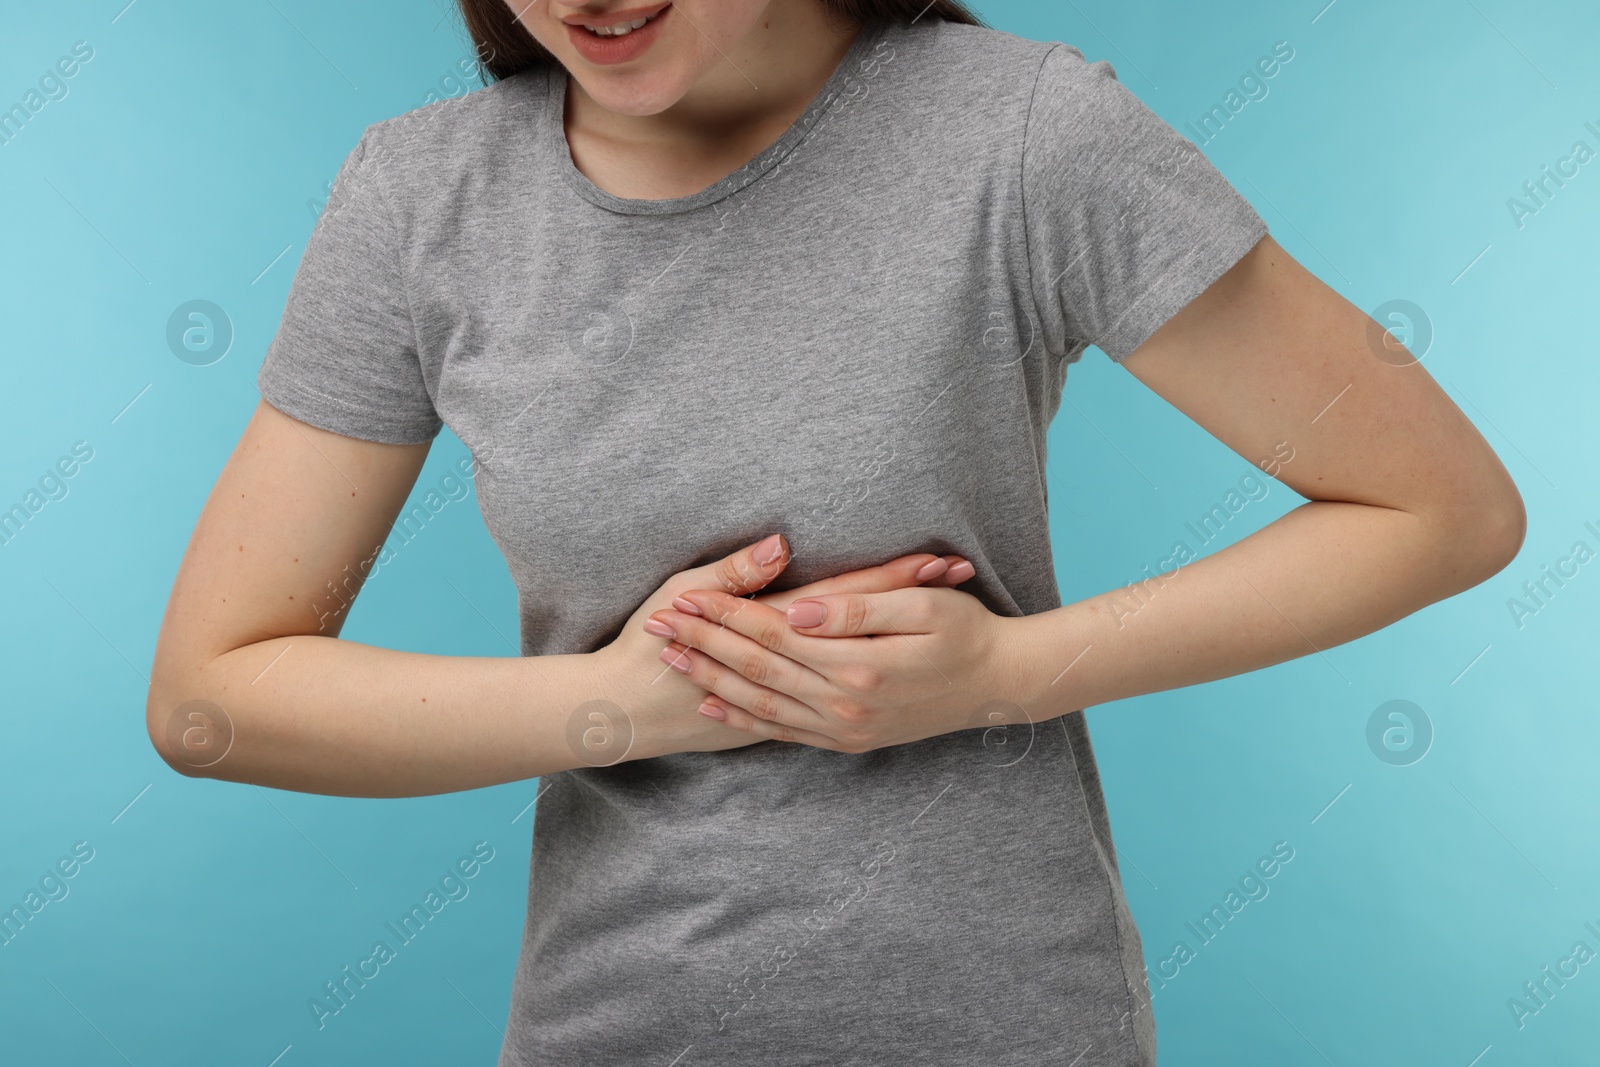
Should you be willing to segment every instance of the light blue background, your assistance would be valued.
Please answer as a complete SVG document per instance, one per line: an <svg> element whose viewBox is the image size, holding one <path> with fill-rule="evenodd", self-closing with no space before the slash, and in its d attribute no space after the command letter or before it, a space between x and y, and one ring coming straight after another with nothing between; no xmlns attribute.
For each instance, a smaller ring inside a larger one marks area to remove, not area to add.
<svg viewBox="0 0 1600 1067"><path fill-rule="evenodd" d="M1519 230L1505 202L1600 122L1599 14L1574 0L1527 9L1511 0L1081 3L984 4L993 26L1111 60L1124 83L1183 132L1280 39L1296 56L1204 151L1265 216L1280 244L1363 310L1400 298L1424 308L1435 333L1425 364L1501 454L1528 502L1530 529L1520 557L1491 581L1364 639L1249 675L1090 710L1129 895L1151 965L1162 1064L1502 1065L1592 1062L1600 1013L1600 962L1589 964L1519 1030L1506 1001L1600 926L1593 623L1600 581L1585 568L1519 630L1506 602L1600 525L1594 458L1596 236L1600 236L1600 163L1589 165ZM11 106L79 39L95 56L0 153L4 222L0 509L15 503L79 440L94 456L0 554L7 712L0 721L0 906L9 907L80 840L95 856L0 954L0 1062L144 1065L495 1062L522 927L534 781L444 797L382 801L329 798L177 776L152 751L144 730L145 679L167 596L196 515L256 403L255 376L328 181L365 126L449 92L470 49L443 1L325 4L302 0L98 0L70 5L8 4L0 37L0 108ZM1069 602L1136 580L1252 467L1095 351L1074 367L1049 444L1057 567ZM472 501L439 514L362 595L344 636L367 643L439 654L516 655L515 591ZM319 1032L306 1003L480 839L496 850L470 889ZM226 358L204 367L177 360L164 339L169 314L192 298L223 306L236 332ZM1368 748L1367 718L1392 698L1419 704L1436 733L1422 760L1395 767ZM1188 928L1279 840L1296 851L1269 886L1203 948ZM1272 482L1206 551L1269 523L1300 500ZM417 485L420 495L467 451L446 429ZM1180 938L1197 954L1161 985L1154 970Z"/></svg>

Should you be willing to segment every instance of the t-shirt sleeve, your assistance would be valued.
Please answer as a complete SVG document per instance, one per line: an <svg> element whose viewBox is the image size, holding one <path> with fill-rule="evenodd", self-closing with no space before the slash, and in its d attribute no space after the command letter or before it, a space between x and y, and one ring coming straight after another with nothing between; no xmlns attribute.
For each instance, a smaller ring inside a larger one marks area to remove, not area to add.
<svg viewBox="0 0 1600 1067"><path fill-rule="evenodd" d="M274 407L309 424L352 437L386 443L422 443L434 439L442 425L427 388L420 362L394 220L382 185L382 151L373 145L375 130L369 127L340 167L292 281L284 312L257 376L260 395Z"/></svg>
<svg viewBox="0 0 1600 1067"><path fill-rule="evenodd" d="M1258 213L1190 141L1158 117L1118 80L1108 61L1086 62L1078 48L1058 43L1045 55L1035 85L1024 138L1022 169L1022 202L1033 290L1050 348L1074 361L1092 343L1118 363L1233 265L1269 231Z"/></svg>

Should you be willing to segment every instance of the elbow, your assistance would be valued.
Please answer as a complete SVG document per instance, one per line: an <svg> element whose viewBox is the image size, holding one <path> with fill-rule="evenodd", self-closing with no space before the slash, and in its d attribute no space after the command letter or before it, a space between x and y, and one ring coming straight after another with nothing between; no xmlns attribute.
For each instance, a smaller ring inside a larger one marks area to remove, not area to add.
<svg viewBox="0 0 1600 1067"><path fill-rule="evenodd" d="M1464 561L1470 561L1468 572L1472 587L1486 581L1505 570L1519 554L1525 541L1527 526L1526 511L1520 495L1513 489L1505 500L1495 508L1480 510L1467 530L1457 530L1455 543Z"/></svg>
<svg viewBox="0 0 1600 1067"><path fill-rule="evenodd" d="M1424 550L1430 559L1428 583L1434 590L1434 599L1442 599L1463 593L1486 582L1506 569L1519 554L1525 540L1527 520L1521 497L1513 490L1493 496L1457 497L1452 505L1412 512L1424 523L1420 536L1427 546Z"/></svg>
<svg viewBox="0 0 1600 1067"><path fill-rule="evenodd" d="M185 777L198 778L209 777L208 769L218 762L232 743L232 724L218 705L203 699L184 699L182 691L153 678L147 695L146 716L147 735L157 755L172 769Z"/></svg>
<svg viewBox="0 0 1600 1067"><path fill-rule="evenodd" d="M181 715L165 694L169 691L153 677L147 694L146 714L146 729L151 746L164 763L177 772L186 776L191 776L189 767L173 757L171 735L175 732L181 736Z"/></svg>
<svg viewBox="0 0 1600 1067"><path fill-rule="evenodd" d="M1525 541L1527 529L1527 516L1525 506L1520 494L1512 487L1507 499L1496 513L1496 519L1485 528L1485 537L1490 555L1490 570L1484 575L1485 579L1501 572L1519 555Z"/></svg>
<svg viewBox="0 0 1600 1067"><path fill-rule="evenodd" d="M1527 529L1527 515L1520 496L1515 499L1515 510L1509 522L1510 531L1507 535L1505 561L1497 571L1510 563L1520 552L1525 540Z"/></svg>

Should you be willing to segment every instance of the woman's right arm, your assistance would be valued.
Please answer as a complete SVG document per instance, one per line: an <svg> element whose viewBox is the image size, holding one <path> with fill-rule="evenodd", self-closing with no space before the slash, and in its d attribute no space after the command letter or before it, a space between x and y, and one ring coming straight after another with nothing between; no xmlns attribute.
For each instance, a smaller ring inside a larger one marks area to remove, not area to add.
<svg viewBox="0 0 1600 1067"><path fill-rule="evenodd" d="M638 623L690 587L753 593L778 575L787 563L787 551L766 565L755 562L751 545L723 559L676 574L640 606L613 643L594 653L529 657L461 657L397 651L338 638L351 604L419 474L430 446L368 442L323 430L290 417L262 401L203 507L173 586L157 643L147 701L147 729L158 754L179 773L311 793L368 797L422 796L489 786L584 766L690 751L714 751L751 745L760 739L696 713L705 692L656 659L666 642L641 631ZM916 569L936 557L923 553L849 575L849 588L914 585ZM835 583L832 579L770 596L783 602ZM631 743L618 744L616 730L631 733Z"/></svg>
<svg viewBox="0 0 1600 1067"><path fill-rule="evenodd" d="M430 446L372 443L332 433L293 419L262 401L213 489L197 523L173 587L156 647L147 704L148 735L163 759L180 773L313 793L374 797L428 795L502 783L575 767L582 762L564 739L568 712L603 693L592 661L584 655L484 658L402 652L338 638L356 593L418 476ZM640 756L654 739L636 737Z"/></svg>

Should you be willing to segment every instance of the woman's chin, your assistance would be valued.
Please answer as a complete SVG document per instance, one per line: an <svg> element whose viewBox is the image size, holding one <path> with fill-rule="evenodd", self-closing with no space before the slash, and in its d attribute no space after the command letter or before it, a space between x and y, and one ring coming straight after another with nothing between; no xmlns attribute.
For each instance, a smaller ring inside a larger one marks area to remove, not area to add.
<svg viewBox="0 0 1600 1067"><path fill-rule="evenodd" d="M614 114L638 117L656 115L668 109L682 99L689 85L689 81L660 71L640 72L631 76L591 70L573 72L568 69L588 97L601 107Z"/></svg>

